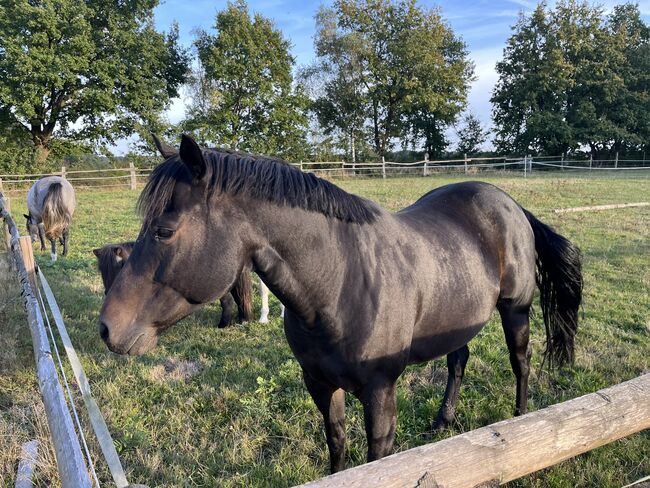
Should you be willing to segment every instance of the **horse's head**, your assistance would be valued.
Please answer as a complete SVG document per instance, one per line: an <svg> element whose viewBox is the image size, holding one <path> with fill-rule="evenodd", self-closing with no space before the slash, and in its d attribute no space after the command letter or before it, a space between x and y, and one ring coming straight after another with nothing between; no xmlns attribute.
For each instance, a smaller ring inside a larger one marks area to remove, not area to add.
<svg viewBox="0 0 650 488"><path fill-rule="evenodd" d="M39 233L38 224L35 218L29 214L23 214L26 219L26 228L31 238L32 243L38 242L39 238Z"/></svg>
<svg viewBox="0 0 650 488"><path fill-rule="evenodd" d="M143 216L143 225L132 252L107 294L100 315L100 335L112 351L122 354L141 354L155 347L160 332L195 310L200 306L224 295L234 283L246 260L250 260L250 252L244 236L248 228L242 217L242 210L232 203L232 197L223 192L209 191L211 178L216 178L201 149L190 137L183 136L179 153L155 140L159 150L166 160L154 170L140 198L139 208Z"/></svg>
<svg viewBox="0 0 650 488"><path fill-rule="evenodd" d="M125 242L117 244L110 244L93 250L94 255L97 257L98 264L98 268L100 272L104 286L105 295L111 287L115 279L129 257L133 248L134 242Z"/></svg>

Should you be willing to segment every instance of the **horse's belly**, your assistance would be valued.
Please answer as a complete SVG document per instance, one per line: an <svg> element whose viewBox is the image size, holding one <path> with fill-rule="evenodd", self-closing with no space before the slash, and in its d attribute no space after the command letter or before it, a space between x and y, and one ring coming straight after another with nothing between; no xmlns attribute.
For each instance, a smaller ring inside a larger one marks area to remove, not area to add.
<svg viewBox="0 0 650 488"><path fill-rule="evenodd" d="M486 323L482 323L460 329L456 329L444 331L439 331L432 327L432 334L414 338L411 347L409 357L409 363L417 363L426 361L444 356L460 348L466 344L480 332Z"/></svg>

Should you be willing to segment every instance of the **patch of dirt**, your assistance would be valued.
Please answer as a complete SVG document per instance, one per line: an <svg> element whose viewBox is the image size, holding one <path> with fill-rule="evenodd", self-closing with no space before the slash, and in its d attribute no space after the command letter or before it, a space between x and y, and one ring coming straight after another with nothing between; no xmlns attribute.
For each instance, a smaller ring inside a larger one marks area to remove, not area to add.
<svg viewBox="0 0 650 488"><path fill-rule="evenodd" d="M165 363L160 365L154 366L151 370L150 375L151 379L159 383L170 382L186 382L198 374L202 370L200 363L195 361L180 360L171 358L165 361Z"/></svg>

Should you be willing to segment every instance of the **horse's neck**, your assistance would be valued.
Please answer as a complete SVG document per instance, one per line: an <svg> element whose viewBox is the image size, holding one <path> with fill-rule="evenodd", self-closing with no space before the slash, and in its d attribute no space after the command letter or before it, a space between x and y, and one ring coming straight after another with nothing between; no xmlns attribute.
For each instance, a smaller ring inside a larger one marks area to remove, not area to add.
<svg viewBox="0 0 650 488"><path fill-rule="evenodd" d="M346 257L338 237L344 224L315 213L289 207L267 209L257 212L255 225L260 232L260 241L253 256L255 270L270 289L282 302L309 323L315 319L322 298L336 289L344 273Z"/></svg>

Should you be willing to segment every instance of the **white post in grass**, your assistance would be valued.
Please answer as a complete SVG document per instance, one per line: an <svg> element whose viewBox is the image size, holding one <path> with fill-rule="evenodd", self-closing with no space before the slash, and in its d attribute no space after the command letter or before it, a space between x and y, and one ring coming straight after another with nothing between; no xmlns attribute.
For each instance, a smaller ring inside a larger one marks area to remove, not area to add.
<svg viewBox="0 0 650 488"><path fill-rule="evenodd" d="M386 177L386 167L385 158L386 157L382 156L382 178L385 179Z"/></svg>
<svg viewBox="0 0 650 488"><path fill-rule="evenodd" d="M66 178L66 168L67 167L63 166L61 168L61 174L62 178Z"/></svg>
<svg viewBox="0 0 650 488"><path fill-rule="evenodd" d="M464 159L464 171L466 175L468 172L468 159L466 154L463 155Z"/></svg>
<svg viewBox="0 0 650 488"><path fill-rule="evenodd" d="M300 170L303 171L303 162L304 161L300 160Z"/></svg>
<svg viewBox="0 0 650 488"><path fill-rule="evenodd" d="M619 152L617 151L616 150L615 159L615 169L617 169L618 165L619 156Z"/></svg>
<svg viewBox="0 0 650 488"><path fill-rule="evenodd" d="M593 153L590 153L589 168L590 172L592 169L593 157Z"/></svg>
<svg viewBox="0 0 650 488"><path fill-rule="evenodd" d="M424 157L423 176L428 176L428 170L427 165L428 167L429 156L428 152L425 152Z"/></svg>

